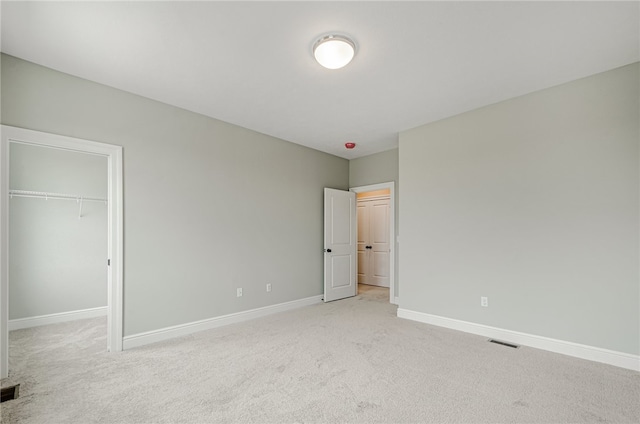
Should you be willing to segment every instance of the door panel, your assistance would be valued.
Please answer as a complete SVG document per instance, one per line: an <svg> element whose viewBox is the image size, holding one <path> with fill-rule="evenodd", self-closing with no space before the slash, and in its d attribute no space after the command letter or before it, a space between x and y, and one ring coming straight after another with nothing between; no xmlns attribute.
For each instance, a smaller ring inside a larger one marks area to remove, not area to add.
<svg viewBox="0 0 640 424"><path fill-rule="evenodd" d="M330 209L331 217L331 238L330 240L332 245L348 245L354 241L351 232L351 216L350 211L351 203L349 198L339 195L334 194L330 198L331 205Z"/></svg>
<svg viewBox="0 0 640 424"><path fill-rule="evenodd" d="M327 302L348 297L355 296L357 291L356 274L356 216L355 193L332 189L324 188L324 262L325 266L324 285L324 301Z"/></svg>
<svg viewBox="0 0 640 424"><path fill-rule="evenodd" d="M363 283L366 279L366 274L365 270L368 268L367 252L363 250L357 252L357 279L358 283Z"/></svg>
<svg viewBox="0 0 640 424"><path fill-rule="evenodd" d="M371 224L372 244L383 244L388 245L389 241L389 219L388 215L389 209L389 204L388 199L384 201L375 201L372 205L372 215L373 223Z"/></svg>
<svg viewBox="0 0 640 424"><path fill-rule="evenodd" d="M375 279L388 279L389 275L389 256L388 252L373 252L372 255L373 256L372 277ZM384 283L384 281L381 282Z"/></svg>
<svg viewBox="0 0 640 424"><path fill-rule="evenodd" d="M368 216L368 208L364 205L359 202L357 206L357 218L358 224L364 224L362 225L358 225L357 238L358 244L365 244L369 237Z"/></svg>
<svg viewBox="0 0 640 424"><path fill-rule="evenodd" d="M352 255L332 255L331 258L332 264L331 287L332 289L345 287L350 285L351 281L350 272L353 266L352 261Z"/></svg>

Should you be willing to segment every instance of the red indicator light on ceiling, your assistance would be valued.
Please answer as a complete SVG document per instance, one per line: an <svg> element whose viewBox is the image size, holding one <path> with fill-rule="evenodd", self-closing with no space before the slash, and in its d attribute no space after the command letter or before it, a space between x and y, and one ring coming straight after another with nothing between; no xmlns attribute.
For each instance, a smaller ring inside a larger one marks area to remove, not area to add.
<svg viewBox="0 0 640 424"><path fill-rule="evenodd" d="M344 144L347 149L351 149L355 148L356 144L357 143L352 142L348 142Z"/></svg>

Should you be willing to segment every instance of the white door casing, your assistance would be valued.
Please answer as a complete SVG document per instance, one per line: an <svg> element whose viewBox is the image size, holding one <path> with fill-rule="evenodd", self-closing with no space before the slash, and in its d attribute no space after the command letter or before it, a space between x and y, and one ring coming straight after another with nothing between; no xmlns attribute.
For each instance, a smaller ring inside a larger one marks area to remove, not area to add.
<svg viewBox="0 0 640 424"><path fill-rule="evenodd" d="M367 248L370 228L369 219L370 211L367 204L357 200L357 280L359 284L364 283L368 280L368 276L370 267L369 260L369 252Z"/></svg>
<svg viewBox="0 0 640 424"><path fill-rule="evenodd" d="M358 283L361 283L385 287L389 287L390 255L390 248L389 231L390 227L389 214L389 197L357 200L358 254Z"/></svg>
<svg viewBox="0 0 640 424"><path fill-rule="evenodd" d="M8 205L9 199L9 174L8 167L9 163L8 150L8 142L5 143L4 134L0 141L0 378L4 378L8 377L9 365L9 353L8 322L9 318L8 307L8 221L9 209Z"/></svg>
<svg viewBox="0 0 640 424"><path fill-rule="evenodd" d="M7 126L2 124L0 142L0 245L1 249L0 268L0 378L8 377L8 306L8 246L9 153L10 143L22 143L107 156L108 180L108 258L105 258L105 266L108 259L108 309L107 350L114 352L123 350L123 183L123 170L122 147L113 145Z"/></svg>
<svg viewBox="0 0 640 424"><path fill-rule="evenodd" d="M356 220L355 193L347 191L325 188L324 193L324 302L355 296L357 291L356 270Z"/></svg>

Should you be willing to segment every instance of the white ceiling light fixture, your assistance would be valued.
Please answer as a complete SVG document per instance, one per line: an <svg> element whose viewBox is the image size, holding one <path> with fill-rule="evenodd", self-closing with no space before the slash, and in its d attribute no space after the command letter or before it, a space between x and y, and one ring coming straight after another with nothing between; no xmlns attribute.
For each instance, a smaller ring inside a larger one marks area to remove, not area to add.
<svg viewBox="0 0 640 424"><path fill-rule="evenodd" d="M355 43L349 38L342 35L332 34L323 37L316 41L313 47L313 54L318 63L324 67L330 69L338 69L343 67L350 63L355 54Z"/></svg>

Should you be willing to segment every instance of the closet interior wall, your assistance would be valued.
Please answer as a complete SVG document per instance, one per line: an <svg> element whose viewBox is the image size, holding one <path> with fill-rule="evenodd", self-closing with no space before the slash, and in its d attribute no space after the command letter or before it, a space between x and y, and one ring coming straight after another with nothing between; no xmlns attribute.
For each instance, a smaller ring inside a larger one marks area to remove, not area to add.
<svg viewBox="0 0 640 424"><path fill-rule="evenodd" d="M12 322L94 309L103 308L106 316L107 296L107 157L19 143L10 143L9 150L10 161L9 240L9 326L12 330Z"/></svg>

